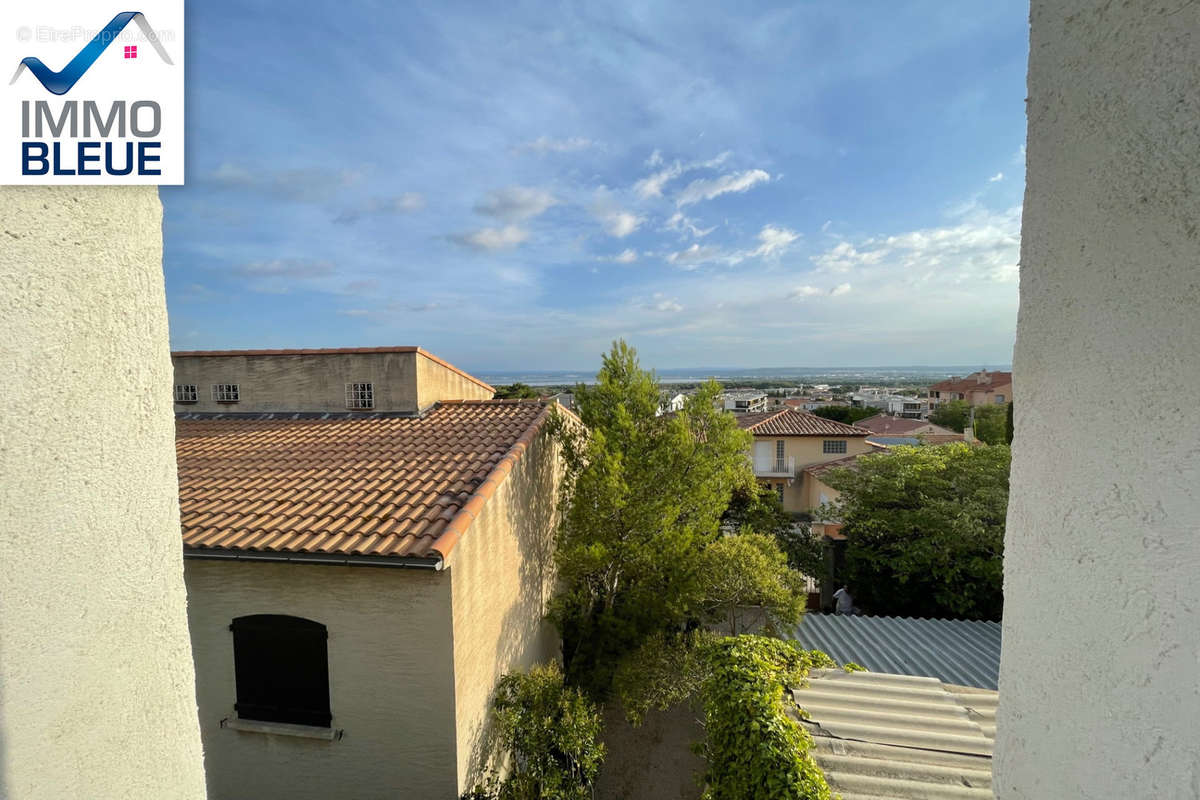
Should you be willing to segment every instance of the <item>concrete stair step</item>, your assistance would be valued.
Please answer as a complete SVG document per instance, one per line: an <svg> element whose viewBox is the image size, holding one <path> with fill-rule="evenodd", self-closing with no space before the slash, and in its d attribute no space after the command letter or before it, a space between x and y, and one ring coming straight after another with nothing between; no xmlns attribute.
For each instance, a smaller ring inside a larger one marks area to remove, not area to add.
<svg viewBox="0 0 1200 800"><path fill-rule="evenodd" d="M974 787L923 782L852 773L844 773L825 769L826 780L834 790L840 793L856 793L862 795L910 800L994 800L994 794L990 788Z"/></svg>
<svg viewBox="0 0 1200 800"><path fill-rule="evenodd" d="M992 778L990 769L968 768L859 757L822 752L817 754L817 760L824 771L842 774L855 774L933 784L943 784L976 788L992 788Z"/></svg>

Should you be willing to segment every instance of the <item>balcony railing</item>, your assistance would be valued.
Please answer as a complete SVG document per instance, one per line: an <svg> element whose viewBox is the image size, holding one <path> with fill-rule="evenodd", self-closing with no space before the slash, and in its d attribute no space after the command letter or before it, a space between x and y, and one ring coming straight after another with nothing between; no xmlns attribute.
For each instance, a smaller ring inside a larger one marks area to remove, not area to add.
<svg viewBox="0 0 1200 800"><path fill-rule="evenodd" d="M757 477L794 477L796 473L795 457L791 456L784 459L771 458L767 459L755 459L754 464L754 472Z"/></svg>

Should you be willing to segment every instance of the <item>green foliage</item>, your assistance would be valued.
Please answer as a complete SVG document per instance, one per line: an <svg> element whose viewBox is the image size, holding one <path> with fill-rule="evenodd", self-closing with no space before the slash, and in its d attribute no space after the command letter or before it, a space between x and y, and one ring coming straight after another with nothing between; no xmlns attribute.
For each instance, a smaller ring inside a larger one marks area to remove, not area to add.
<svg viewBox="0 0 1200 800"><path fill-rule="evenodd" d="M1007 404L1006 411L1006 424L1005 443L1011 445L1014 437L1014 416L1013 403L1011 402Z"/></svg>
<svg viewBox="0 0 1200 800"><path fill-rule="evenodd" d="M708 670L700 689L705 721L705 739L697 749L707 764L703 777L706 800L829 800L831 792L811 753L812 737L786 711L791 702L785 687L802 685L811 667L834 667L832 659L817 651L805 651L793 642L754 636L736 636L718 640L708 648Z"/></svg>
<svg viewBox="0 0 1200 800"><path fill-rule="evenodd" d="M586 429L574 425L563 415L556 415L551 426L561 442L565 466L556 554L560 589L551 603L550 616L561 634L567 680L599 699L607 694L617 663L655 633L677 631L702 616L707 593L702 581L704 548L719 536L719 523L734 491L747 492L755 484L748 459L751 437L739 429L733 416L713 409L721 387L710 382L688 397L682 412L656 417L660 393L653 374L640 368L634 349L618 341L604 359L595 385L576 387L576 409Z"/></svg>
<svg viewBox="0 0 1200 800"><path fill-rule="evenodd" d="M494 771L485 783L464 796L464 800L591 800L594 781L604 757L604 746L600 741L602 721L595 707L577 690L564 686L562 673L555 662L534 667L527 673L512 673L500 678L493 703L493 712L498 731L498 742L510 769L505 777Z"/></svg>
<svg viewBox="0 0 1200 800"><path fill-rule="evenodd" d="M848 424L852 424L858 421L881 413L879 409L869 407L863 408L857 408L849 406L826 406L817 408L810 413L829 419Z"/></svg>
<svg viewBox="0 0 1200 800"><path fill-rule="evenodd" d="M535 399L541 397L537 390L523 383L518 382L510 385L504 385L495 387L495 399Z"/></svg>
<svg viewBox="0 0 1200 800"><path fill-rule="evenodd" d="M953 400L942 404L933 409L929 416L929 422L962 433L969 422L970 407L966 400Z"/></svg>
<svg viewBox="0 0 1200 800"><path fill-rule="evenodd" d="M677 704L692 700L696 697L703 682L709 674L709 653L711 648L721 637L709 631L699 629L681 633L658 633L648 638L638 650L623 659L615 674L613 690L630 722L639 726L650 709L665 710Z"/></svg>
<svg viewBox="0 0 1200 800"><path fill-rule="evenodd" d="M725 528L737 531L751 531L772 535L787 557L788 566L808 576L820 577L825 571L824 548L820 538L812 533L809 514L796 515L784 510L776 492L768 486L756 484L749 492L736 492L721 522Z"/></svg>
<svg viewBox="0 0 1200 800"><path fill-rule="evenodd" d="M1007 416L1006 405L991 405L989 406L977 406L974 410L974 432L977 439L989 445L1007 445Z"/></svg>
<svg viewBox="0 0 1200 800"><path fill-rule="evenodd" d="M865 667L853 661L842 664L842 670L848 673L857 672L864 672L868 671Z"/></svg>
<svg viewBox="0 0 1200 800"><path fill-rule="evenodd" d="M972 447L960 442L936 447L893 447L889 453L859 458L856 470L835 469L824 481L842 493L837 502L819 513L842 520L848 540L844 578L859 605L872 613L903 616L999 619L1002 611L1002 562L1005 519L1007 510L1010 454L1008 446Z"/></svg>
<svg viewBox="0 0 1200 800"><path fill-rule="evenodd" d="M745 630L745 618L748 613L752 619L761 618L767 631L773 633L798 622L804 610L805 600L803 576L788 566L787 558L773 538L765 534L746 532L720 538L707 546L703 552L701 562L701 582L704 589L701 610L706 621L723 623L733 635Z"/></svg>

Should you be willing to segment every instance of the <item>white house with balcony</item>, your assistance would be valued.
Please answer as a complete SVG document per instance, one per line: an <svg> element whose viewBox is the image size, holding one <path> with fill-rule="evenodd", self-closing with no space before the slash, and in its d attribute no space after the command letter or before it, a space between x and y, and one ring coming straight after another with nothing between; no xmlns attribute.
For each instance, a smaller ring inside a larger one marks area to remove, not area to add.
<svg viewBox="0 0 1200 800"><path fill-rule="evenodd" d="M761 391L733 391L724 393L723 398L724 410L736 413L754 413L766 411L768 402L766 393Z"/></svg>

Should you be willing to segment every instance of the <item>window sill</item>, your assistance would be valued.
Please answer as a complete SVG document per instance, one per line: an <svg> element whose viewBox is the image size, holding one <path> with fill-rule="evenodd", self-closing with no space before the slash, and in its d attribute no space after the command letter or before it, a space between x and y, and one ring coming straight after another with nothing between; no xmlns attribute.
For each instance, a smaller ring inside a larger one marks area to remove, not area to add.
<svg viewBox="0 0 1200 800"><path fill-rule="evenodd" d="M343 730L330 728L286 723L242 719L229 717L221 720L220 727L245 732L278 735L331 741L340 740L343 734Z"/></svg>

